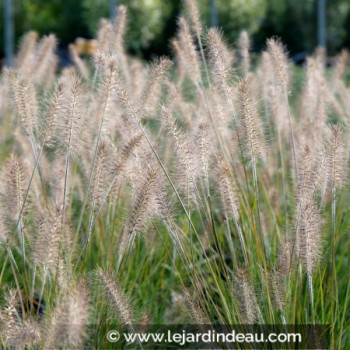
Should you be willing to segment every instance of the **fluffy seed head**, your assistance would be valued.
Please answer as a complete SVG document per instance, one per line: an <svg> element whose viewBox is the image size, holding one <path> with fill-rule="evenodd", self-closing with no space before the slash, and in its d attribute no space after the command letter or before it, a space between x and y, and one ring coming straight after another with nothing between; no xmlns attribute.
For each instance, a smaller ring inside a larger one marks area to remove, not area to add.
<svg viewBox="0 0 350 350"><path fill-rule="evenodd" d="M267 43L267 47L273 61L274 66L275 70L275 75L277 76L280 86L285 93L288 93L289 83L290 79L289 74L288 63L288 59L283 46L281 42L277 40L273 39L268 39Z"/></svg>
<svg viewBox="0 0 350 350"><path fill-rule="evenodd" d="M335 84L344 77L345 71L346 73L347 64L349 57L349 52L345 49L343 49L340 54L337 58L333 71L333 75L332 80L333 80L333 84Z"/></svg>
<svg viewBox="0 0 350 350"><path fill-rule="evenodd" d="M61 111L62 113L59 120L57 120L58 140L60 147L64 152L74 156L82 150L86 141L85 134L83 114L83 100L82 89L80 80L75 71L70 71L62 82L64 86L64 97L65 104Z"/></svg>
<svg viewBox="0 0 350 350"><path fill-rule="evenodd" d="M232 73L232 66L234 61L234 57L233 53L229 50L224 41L222 37L222 33L215 28L211 28L208 32L206 40L208 48L208 54L210 62L211 73L213 80L217 86L226 98L231 98L230 85L230 80Z"/></svg>
<svg viewBox="0 0 350 350"><path fill-rule="evenodd" d="M250 39L248 34L245 30L240 33L239 42L240 52L242 63L242 70L245 77L248 73L250 69Z"/></svg>
<svg viewBox="0 0 350 350"><path fill-rule="evenodd" d="M157 173L156 169L152 168L147 171L143 180L135 191L132 202L132 206L130 212L130 214L127 226L129 234L137 233L144 229L149 219L151 214L149 210L149 207L154 198L156 187Z"/></svg>
<svg viewBox="0 0 350 350"><path fill-rule="evenodd" d="M97 150L94 164L91 177L89 191L90 205L93 210L97 209L103 201L105 197L108 188L110 184L113 179L113 175L111 171L113 167L114 158L116 157L116 148L109 138L103 138L99 143ZM90 174L90 167L88 167L88 174ZM93 160L94 154L94 150L91 157ZM87 179L89 182L89 177Z"/></svg>
<svg viewBox="0 0 350 350"><path fill-rule="evenodd" d="M41 144L47 146L52 146L52 141L57 130L56 129L58 123L58 119L61 115L62 111L64 108L64 90L65 86L64 79L60 78L56 84L54 91L48 103L48 107L46 112L41 122L40 132L41 136Z"/></svg>
<svg viewBox="0 0 350 350"><path fill-rule="evenodd" d="M98 83L97 95L92 108L91 109L91 115L90 119L95 122L92 126L96 131L101 128L103 134L108 135L112 137L114 134L116 126L116 112L117 107L116 100L116 96L118 93L118 89L119 69L116 55L106 54L98 50L95 54L94 57L95 68L97 73Z"/></svg>
<svg viewBox="0 0 350 350"><path fill-rule="evenodd" d="M306 143L307 144L301 145L301 149L297 155L298 170L299 168L297 183L297 193L296 197L297 201L297 205L300 211L301 205L306 203L310 201L314 196L317 190L324 190L324 187L327 180L327 159L325 153L323 149L315 149L315 147L310 147L310 145Z"/></svg>
<svg viewBox="0 0 350 350"><path fill-rule="evenodd" d="M188 141L182 130L178 127L177 123L172 114L168 111L166 107L162 106L161 110L163 119L166 127L174 142L174 149L176 157L177 163L177 172L179 183L180 188L183 194L187 197L188 201L192 201L195 197L196 193L196 179L197 175L194 158Z"/></svg>
<svg viewBox="0 0 350 350"><path fill-rule="evenodd" d="M199 36L201 34L202 30L202 26L200 18L200 15L197 2L196 0L184 0L185 4L186 10L188 14L194 33Z"/></svg>
<svg viewBox="0 0 350 350"><path fill-rule="evenodd" d="M204 324L210 324L210 322L208 319L200 306L193 296L187 288L183 288L184 298L186 304L191 317L195 323L199 325Z"/></svg>
<svg viewBox="0 0 350 350"><path fill-rule="evenodd" d="M127 140L123 143L118 151L118 155L117 156L113 162L111 169L111 172L113 176L119 174L125 170L128 161L132 155L135 150L140 146L143 138L143 132L139 132L134 134L134 136Z"/></svg>
<svg viewBox="0 0 350 350"><path fill-rule="evenodd" d="M249 276L244 269L240 269L235 277L235 286L234 292L235 290L236 297L239 302L239 309L241 318L245 324L251 324L255 322L258 318L259 313L259 309L256 297L255 292L250 281Z"/></svg>
<svg viewBox="0 0 350 350"><path fill-rule="evenodd" d="M117 16L114 27L114 47L116 51L116 53L119 53L121 49L122 51L123 45L123 41L125 33L126 28L127 16L127 7L123 5L119 5L117 9Z"/></svg>
<svg viewBox="0 0 350 350"><path fill-rule="evenodd" d="M172 63L169 59L165 58L161 58L159 61L154 64L150 71L148 82L146 86L142 95L140 104L142 112L145 116L154 114L157 110L159 101L161 95L161 91L162 83L164 79L166 74L171 67Z"/></svg>
<svg viewBox="0 0 350 350"><path fill-rule="evenodd" d="M33 255L34 261L36 265L41 266L50 270L55 273L57 266L59 262L60 246L63 240L62 234L61 217L62 211L58 210L55 212L47 212L40 215L38 222L38 228L35 235L34 239L33 250Z"/></svg>
<svg viewBox="0 0 350 350"><path fill-rule="evenodd" d="M1 199L7 217L15 222L18 218L23 206L26 193L28 185L29 177L28 171L26 166L22 159L15 156L11 156L4 168L2 176L4 187L1 192ZM22 212L24 215L27 211L28 205L28 201L26 201L24 210Z"/></svg>
<svg viewBox="0 0 350 350"><path fill-rule="evenodd" d="M9 232L5 224L5 219L1 214L0 217L0 248L3 243L7 243L9 239Z"/></svg>
<svg viewBox="0 0 350 350"><path fill-rule="evenodd" d="M112 37L113 29L112 25L109 21L105 19L101 19L99 29L97 35L97 46L98 50L105 53L109 52L111 39Z"/></svg>
<svg viewBox="0 0 350 350"><path fill-rule="evenodd" d="M0 310L0 335L4 338L6 343L11 344L15 342L18 334L19 328L17 321L18 319L18 315L16 307L18 301L17 294L15 290L10 290L6 298L6 306Z"/></svg>
<svg viewBox="0 0 350 350"><path fill-rule="evenodd" d="M13 100L13 104L21 126L24 132L29 136L33 136L36 126L38 114L38 106L35 88L32 82L19 78L15 71L11 70L7 70L7 73L10 79L10 84Z"/></svg>
<svg viewBox="0 0 350 350"><path fill-rule="evenodd" d="M26 319L22 320L18 311L19 299L16 290L10 290L5 299L5 306L0 309L0 336L3 341L2 345L11 348L18 349L31 348L38 345L40 338L40 328L38 323L33 320Z"/></svg>
<svg viewBox="0 0 350 350"><path fill-rule="evenodd" d="M45 82L52 67L52 65L56 65L56 59L55 50L57 45L57 41L56 37L52 34L43 37L39 43L36 55L35 70L35 80L39 83ZM55 66L54 69L55 71Z"/></svg>
<svg viewBox="0 0 350 350"><path fill-rule="evenodd" d="M293 244L289 239L285 239L280 243L279 247L277 260L275 266L275 270L277 274L281 275L288 276L291 267L291 260L292 254Z"/></svg>
<svg viewBox="0 0 350 350"><path fill-rule="evenodd" d="M285 275L281 273L278 271L272 271L274 272L268 274L269 285L270 287L269 289L271 293L272 299L273 302L276 309L282 311L284 308L286 304L285 295L286 290L285 283Z"/></svg>
<svg viewBox="0 0 350 350"><path fill-rule="evenodd" d="M302 209L300 221L300 232L299 243L298 240L296 246L298 250L299 256L308 273L311 273L316 267L319 260L320 255L321 243L321 217L318 209L315 203L312 201L304 205Z"/></svg>
<svg viewBox="0 0 350 350"><path fill-rule="evenodd" d="M182 68L184 68L188 77L192 80L194 84L198 84L201 79L201 75L199 59L197 50L192 36L190 30L188 23L182 16L178 21L179 27L178 38L179 44L178 48L181 52L182 60L187 64Z"/></svg>
<svg viewBox="0 0 350 350"><path fill-rule="evenodd" d="M21 43L19 47L19 51L16 56L15 63L16 69L20 72L22 76L27 76L32 67L33 59L34 61L35 49L37 44L38 32L30 31L24 35L21 40Z"/></svg>
<svg viewBox="0 0 350 350"><path fill-rule="evenodd" d="M120 320L124 325L128 325L132 324L133 316L133 312L131 306L127 297L121 290L112 276L106 272L99 268L96 273L97 280L100 286L104 292L107 298L108 303L115 309Z"/></svg>
<svg viewBox="0 0 350 350"><path fill-rule="evenodd" d="M344 162L345 158L344 156L343 131L339 125L331 125L328 131L327 146L328 163L328 167L327 171L331 189L335 190L340 188L344 183L345 175L344 166Z"/></svg>
<svg viewBox="0 0 350 350"><path fill-rule="evenodd" d="M89 297L84 283L79 283L69 290L62 300L53 311L46 330L45 346L48 348L56 348L61 347L78 348L82 347L85 340L89 317Z"/></svg>
<svg viewBox="0 0 350 350"><path fill-rule="evenodd" d="M231 218L238 222L239 217L240 207L240 200L238 194L236 185L233 179L229 168L225 162L218 158L217 163L218 168L217 172L219 188L219 192L221 201L224 211L228 218Z"/></svg>
<svg viewBox="0 0 350 350"><path fill-rule="evenodd" d="M248 159L255 162L260 158L264 156L263 149L263 140L261 126L261 122L259 118L257 110L256 103L253 98L253 94L250 79L241 80L238 86L239 95L241 110L241 116L243 136L242 140L243 140Z"/></svg>

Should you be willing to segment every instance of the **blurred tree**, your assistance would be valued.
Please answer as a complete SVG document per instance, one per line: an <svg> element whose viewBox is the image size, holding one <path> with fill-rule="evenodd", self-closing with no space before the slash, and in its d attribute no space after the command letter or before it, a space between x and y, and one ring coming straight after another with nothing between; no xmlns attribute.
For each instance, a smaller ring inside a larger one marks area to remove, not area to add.
<svg viewBox="0 0 350 350"><path fill-rule="evenodd" d="M86 36L88 32L88 29L84 22L82 15L82 5L80 0L71 1L51 0L23 0L23 10L26 14L24 18L24 24L23 26L25 31L34 29L42 34L55 33L59 39L62 45L66 45L74 40L77 36Z"/></svg>
<svg viewBox="0 0 350 350"><path fill-rule="evenodd" d="M125 4L128 8L128 24L126 42L129 48L135 53L140 53L141 51L148 50L152 42L155 44L156 54L159 53L160 45L156 42L160 40L161 44L166 47L169 37L164 38L167 32L164 33L164 28L170 28L167 26L169 19L172 23L173 29L175 32L175 23L173 14L179 8L179 1L147 0L119 0L117 4ZM91 32L95 33L98 27L100 17L109 18L109 2L105 0L83 0L83 6L84 10L83 15L85 20L88 25ZM163 49L162 51L167 51Z"/></svg>
<svg viewBox="0 0 350 350"><path fill-rule="evenodd" d="M280 36L292 54L307 50L311 52L317 43L317 33L316 0L297 1L293 0L215 0L218 17L218 24L223 30L230 43L234 43L242 29L247 30L253 37L253 41L256 49L264 48L267 37L275 35ZM110 18L109 0L12 0L14 9L15 33L17 39L29 30L37 30L41 35L54 32L59 39L60 45L65 46L79 36L89 38L95 35L101 17ZM129 9L129 18L126 42L130 50L147 58L156 55L169 54L169 39L175 35L177 18L182 9L181 0L118 0L118 3L127 5ZM345 44L350 45L350 0L333 0L327 2L327 43L330 54L334 54ZM204 25L210 27L210 8L208 0L198 0ZM0 20L0 56L4 55L4 21ZM3 1L0 1L0 11L3 16Z"/></svg>
<svg viewBox="0 0 350 350"><path fill-rule="evenodd" d="M268 0L216 0L216 7L218 15L218 26L222 28L226 36L230 42L235 42L238 38L240 31L244 29L248 31L250 34L254 34L260 27L262 21L264 20L268 2ZM203 18L208 26L210 25L210 8L208 0L198 0L203 14Z"/></svg>
<svg viewBox="0 0 350 350"><path fill-rule="evenodd" d="M289 51L293 54L303 51L312 51L317 44L317 0L311 0L297 1L293 0L269 0L265 17L259 30L254 37L254 40L259 49L265 46L266 37L275 36L281 37L287 46ZM331 55L340 50L346 39L347 34L345 25L346 23L346 17L349 13L350 9L350 2L347 0L333 0L327 2L327 43L328 51Z"/></svg>
<svg viewBox="0 0 350 350"><path fill-rule="evenodd" d="M329 53L334 54L337 52L345 45L347 40L349 41L350 39L349 23L348 22L350 15L350 1L338 0L334 0L330 1L327 1L327 44L329 48Z"/></svg>
<svg viewBox="0 0 350 350"><path fill-rule="evenodd" d="M26 31L33 30L38 32L42 35L52 33L56 34L61 45L65 46L69 43L75 40L76 36L89 36L89 30L82 17L83 11L81 0L68 1L56 0L12 0L13 5L15 28L15 33L17 41ZM3 21L0 21L0 53L3 54L3 49L4 45L3 38ZM3 12L3 1L0 1L0 5L1 15Z"/></svg>
<svg viewBox="0 0 350 350"><path fill-rule="evenodd" d="M313 48L316 42L316 7L314 0L306 0L301 2L290 0L281 1L279 0L270 0L267 8L266 15L259 31L260 32L255 35L254 40L259 49L265 46L266 39L267 37L276 36L283 38L283 42L288 44L288 50L295 53Z"/></svg>

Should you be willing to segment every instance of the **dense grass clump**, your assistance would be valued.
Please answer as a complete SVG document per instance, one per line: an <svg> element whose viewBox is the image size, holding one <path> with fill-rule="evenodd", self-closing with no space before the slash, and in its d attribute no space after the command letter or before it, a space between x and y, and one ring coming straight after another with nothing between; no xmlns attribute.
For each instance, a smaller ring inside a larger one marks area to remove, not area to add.
<svg viewBox="0 0 350 350"><path fill-rule="evenodd" d="M131 329L136 324L156 324L183 323L206 324L330 324L331 349L344 349L350 344L349 303L350 295L349 262L349 129L350 91L346 84L347 52L342 52L328 69L322 49L309 57L303 70L303 83L295 84L300 69L290 63L283 45L275 39L268 39L265 51L251 60L249 36L243 31L236 52L227 46L217 29L203 30L195 1L186 1L188 18L180 18L177 36L171 41L176 62L163 57L149 66L126 54L123 43L127 15L125 7L118 8L119 17L114 24L102 20L92 63L83 59L70 47L75 66L59 70L55 54L56 40L53 34L38 41L32 32L23 37L14 68L2 70L0 83L1 203L0 216L1 260L0 283L2 296L0 338L3 347L24 348L102 348L111 346L105 336L110 324L117 322Z"/></svg>

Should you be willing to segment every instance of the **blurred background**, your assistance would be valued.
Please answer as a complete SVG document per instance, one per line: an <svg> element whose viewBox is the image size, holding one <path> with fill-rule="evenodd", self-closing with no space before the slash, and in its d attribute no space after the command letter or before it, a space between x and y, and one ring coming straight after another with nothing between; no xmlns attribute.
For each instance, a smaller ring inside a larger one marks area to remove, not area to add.
<svg viewBox="0 0 350 350"><path fill-rule="evenodd" d="M93 38L101 17L114 18L116 5L124 4L128 6L129 12L128 30L126 41L128 52L149 60L155 56L170 54L169 39L175 35L177 19L182 10L181 0L1 0L0 4L2 16L0 23L0 57L3 64L6 50L16 50L20 37L29 30L37 31L40 35L55 33L59 40L60 50L63 56L69 43L74 42L77 37ZM229 43L234 44L241 30L245 29L251 34L253 42L253 50L258 51L264 48L267 37L278 36L286 44L290 54L297 61L302 58L319 44L326 45L328 54L333 55L342 48L350 46L350 0L198 0L201 10L203 23L207 26L217 26L222 28ZM9 30L5 31L6 23Z"/></svg>

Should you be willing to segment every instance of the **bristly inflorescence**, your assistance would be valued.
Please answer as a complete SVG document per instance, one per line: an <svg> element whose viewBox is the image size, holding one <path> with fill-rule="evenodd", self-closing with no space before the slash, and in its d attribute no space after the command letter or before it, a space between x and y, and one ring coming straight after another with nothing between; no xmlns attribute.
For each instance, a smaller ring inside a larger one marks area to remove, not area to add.
<svg viewBox="0 0 350 350"><path fill-rule="evenodd" d="M30 136L34 136L35 130L37 125L38 111L38 105L35 88L33 85L32 81L22 78L18 75L16 71L8 70L7 73L9 75L10 81L11 90L13 98L13 104L21 126L26 135Z"/></svg>
<svg viewBox="0 0 350 350"><path fill-rule="evenodd" d="M230 169L225 162L218 158L217 162L218 170L217 168L218 177L218 181L220 197L221 201L224 211L228 218L233 218L236 222L239 218L240 206L240 200L237 187L230 171Z"/></svg>
<svg viewBox="0 0 350 350"><path fill-rule="evenodd" d="M83 96L81 82L75 71L69 71L64 80L64 99L65 103L57 120L58 138L59 145L65 153L67 153L73 156L78 154L83 149L85 141L84 134L85 129L83 113Z"/></svg>
<svg viewBox="0 0 350 350"><path fill-rule="evenodd" d="M275 71L275 74L277 78L277 82L285 93L288 93L290 82L290 76L288 64L288 59L286 54L283 45L279 40L273 39L267 39L267 47L272 59Z"/></svg>
<svg viewBox="0 0 350 350"><path fill-rule="evenodd" d="M65 251L68 257L71 242L71 238L69 234L69 227L66 222L64 226L62 226L61 218L62 214L61 212L62 208L55 208L57 209L42 213L38 219L37 229L33 241L33 257L35 265L50 270L54 276L58 272L60 272L60 264L64 264L63 252Z"/></svg>
<svg viewBox="0 0 350 350"><path fill-rule="evenodd" d="M97 147L95 162L93 167L90 181L89 194L90 204L92 208L98 207L102 202L106 193L108 186L112 180L112 172L111 170L113 166L114 158L117 157L117 151L114 146L110 139L106 138L107 139L102 139Z"/></svg>
<svg viewBox="0 0 350 350"><path fill-rule="evenodd" d="M29 201L24 202L26 195L28 184L28 171L27 166L24 161L20 158L16 156L11 156L7 163L3 169L2 178L2 188L0 193L3 211L6 217L14 222L18 219L20 214L24 214L27 212Z"/></svg>
<svg viewBox="0 0 350 350"><path fill-rule="evenodd" d="M132 324L134 317L132 308L127 296L122 292L115 279L107 272L101 269L96 271L96 276L97 282L104 293L108 302L114 310L120 320L124 325L128 325Z"/></svg>
<svg viewBox="0 0 350 350"><path fill-rule="evenodd" d="M148 80L141 98L140 105L141 103L141 112L144 117L151 116L156 112L159 102L162 90L161 91L163 81L166 77L166 74L169 70L172 64L170 60L166 58L162 58L154 64L150 70Z"/></svg>
<svg viewBox="0 0 350 350"><path fill-rule="evenodd" d="M319 211L316 205L313 201L311 201L302 207L302 211L300 221L300 234L299 241L297 245L299 256L308 273L310 273L314 270L317 265L320 256L321 240L321 225L322 223Z"/></svg>
<svg viewBox="0 0 350 350"><path fill-rule="evenodd" d="M258 114L256 102L254 99L252 88L252 83L249 78L240 81L238 88L241 110L242 141L248 159L253 162L257 162L259 159L264 157L264 144L263 135L261 127L261 122Z"/></svg>
<svg viewBox="0 0 350 350"><path fill-rule="evenodd" d="M166 202L164 186L157 169L154 167L150 167L142 177L139 182L134 191L131 202L131 206L128 219L126 223L125 230L120 243L120 253L123 255L127 248L132 242L133 237L145 229L151 220L157 217L167 219L169 215L168 207Z"/></svg>
<svg viewBox="0 0 350 350"><path fill-rule="evenodd" d="M89 296L84 282L80 282L70 287L70 288L64 295L62 299L52 312L45 328L45 336L44 347L49 348L56 347L62 347L77 348L83 346L87 333L87 329L89 318Z"/></svg>
<svg viewBox="0 0 350 350"><path fill-rule="evenodd" d="M118 90L119 68L116 56L114 55L104 53L101 51L97 51L94 56L94 61L96 69L98 73L97 79L98 79L97 95L94 101L92 112L95 116L91 115L91 119L97 124L92 125L97 131L101 128L104 133L108 134L114 130L115 126L115 118L113 118L116 107L116 95Z"/></svg>
<svg viewBox="0 0 350 350"><path fill-rule="evenodd" d="M217 87L226 99L232 99L232 86L231 82L234 59L234 55L225 44L222 33L215 28L211 28L208 32L206 40L208 47L208 54L212 76L213 81Z"/></svg>
<svg viewBox="0 0 350 350"><path fill-rule="evenodd" d="M199 84L201 80L201 76L200 63L199 57L189 25L185 18L180 17L178 22L179 26L179 30L177 42L178 44L176 47L178 52L177 52L181 59L179 62L186 64L182 67L187 75L192 81L195 84Z"/></svg>
<svg viewBox="0 0 350 350"><path fill-rule="evenodd" d="M188 309L188 311L193 321L198 325L208 325L211 323L210 322L204 311L191 293L187 288L183 288L184 298L184 300Z"/></svg>
<svg viewBox="0 0 350 350"><path fill-rule="evenodd" d="M344 165L345 159L345 154L343 138L343 131L340 125L331 125L329 128L326 142L327 156L327 169L328 181L330 185L331 190L335 189L339 189L343 186L346 173Z"/></svg>
<svg viewBox="0 0 350 350"><path fill-rule="evenodd" d="M245 75L246 77L250 70L251 61L250 58L250 48L251 44L250 43L250 39L248 34L246 31L242 31L239 38L240 54L242 62L242 69L244 77Z"/></svg>
<svg viewBox="0 0 350 350"><path fill-rule="evenodd" d="M241 320L246 324L251 324L257 321L259 316L259 308L255 292L251 283L249 273L243 269L240 269L237 274L234 278L235 287L234 292L238 302L238 307L240 314Z"/></svg>
<svg viewBox="0 0 350 350"><path fill-rule="evenodd" d="M196 0L184 0L185 6L188 16L190 20L193 31L196 35L200 35L202 32L202 25L200 17L200 14L197 2Z"/></svg>
<svg viewBox="0 0 350 350"><path fill-rule="evenodd" d="M186 197L187 201L191 201L195 200L196 184L196 180L197 174L195 165L194 156L191 150L189 142L183 132L178 126L176 121L171 113L167 109L164 105L162 108L162 115L167 131L171 135L174 142L174 149L177 161L177 171L178 183L182 192Z"/></svg>
<svg viewBox="0 0 350 350"><path fill-rule="evenodd" d="M58 120L62 116L62 111L64 107L65 99L64 100L65 93L64 91L66 86L64 79L60 78L57 82L47 104L47 108L46 112L41 120L40 130L41 142L42 146L53 146L54 142L54 138L57 131L56 126L57 128Z"/></svg>

